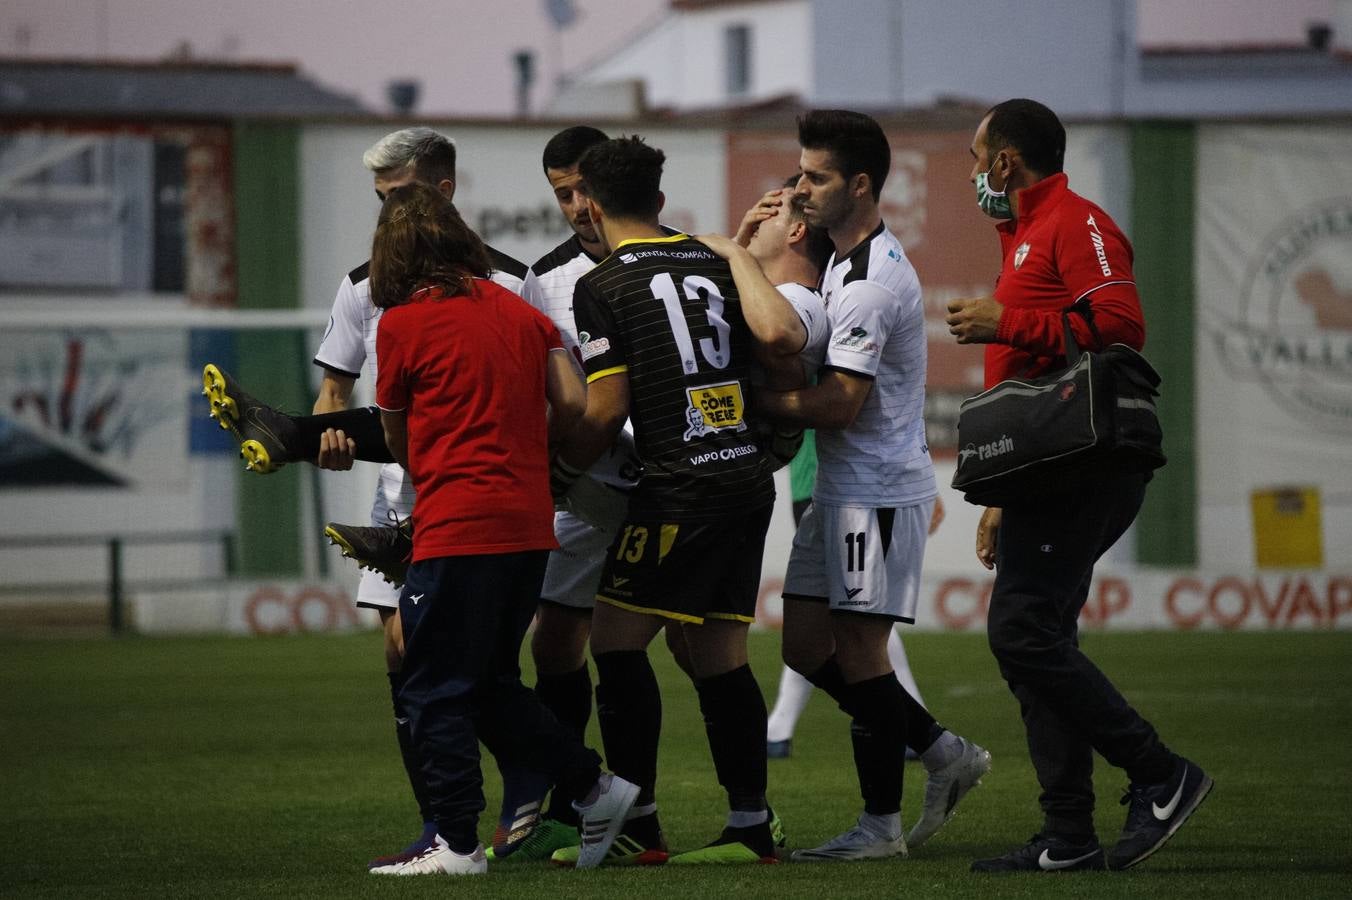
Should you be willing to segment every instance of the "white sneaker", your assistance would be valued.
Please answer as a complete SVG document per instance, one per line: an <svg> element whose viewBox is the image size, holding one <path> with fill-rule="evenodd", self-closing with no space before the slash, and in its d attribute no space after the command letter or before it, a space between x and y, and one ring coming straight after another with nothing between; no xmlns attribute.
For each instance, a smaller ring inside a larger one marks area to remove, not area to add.
<svg viewBox="0 0 1352 900"><path fill-rule="evenodd" d="M585 807L575 803L574 807L580 815L580 828L581 842L576 865L577 869L593 868L601 864L614 841L623 828L626 816L639 794L639 786L610 773L603 773L598 780L601 789L597 799Z"/></svg>
<svg viewBox="0 0 1352 900"><path fill-rule="evenodd" d="M953 815L956 806L969 790L979 784L982 777L991 769L991 756L989 752L964 738L959 738L963 744L963 752L957 759L942 768L929 772L921 815L907 837L908 845L913 848L921 845L938 831Z"/></svg>
<svg viewBox="0 0 1352 900"><path fill-rule="evenodd" d="M790 856L794 862L827 861L841 861L898 857L906 857L908 852L906 840L902 837L890 838L876 833L861 823L816 848L797 850Z"/></svg>
<svg viewBox="0 0 1352 900"><path fill-rule="evenodd" d="M437 835L429 846L413 855L407 860L396 865L370 869L372 874L403 876L426 875L475 875L486 874L488 869L487 859L482 843L470 854L466 855L455 853L441 836Z"/></svg>

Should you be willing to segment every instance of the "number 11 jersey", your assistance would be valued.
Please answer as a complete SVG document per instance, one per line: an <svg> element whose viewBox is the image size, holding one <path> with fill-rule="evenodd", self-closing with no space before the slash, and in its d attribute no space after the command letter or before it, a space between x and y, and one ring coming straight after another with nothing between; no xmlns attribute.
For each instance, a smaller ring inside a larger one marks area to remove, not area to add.
<svg viewBox="0 0 1352 900"><path fill-rule="evenodd" d="M608 376L627 373L630 389L630 415L643 472L630 500L630 519L648 517L665 522L703 522L747 513L774 500L771 464L756 442L748 411L753 345L728 264L701 243L681 233L670 237L621 242L611 255L578 280L573 298L579 345L589 384Z"/></svg>

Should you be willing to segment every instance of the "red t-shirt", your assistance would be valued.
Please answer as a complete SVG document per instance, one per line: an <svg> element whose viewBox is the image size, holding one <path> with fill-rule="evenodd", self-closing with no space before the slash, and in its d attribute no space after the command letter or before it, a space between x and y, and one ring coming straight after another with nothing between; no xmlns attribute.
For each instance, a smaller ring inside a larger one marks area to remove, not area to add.
<svg viewBox="0 0 1352 900"><path fill-rule="evenodd" d="M555 324L520 297L487 280L475 279L473 294L447 297L438 288L418 291L409 303L384 311L377 330L377 403L383 410L407 412L409 473L416 491L413 561L446 556L505 553L556 547L548 470L546 376L547 354L563 346Z"/></svg>
<svg viewBox="0 0 1352 900"><path fill-rule="evenodd" d="M1088 297L1094 321L1104 345L1120 342L1140 351L1145 341L1144 323L1132 270L1133 251L1127 239L1105 211L1069 189L1067 177L1060 172L1018 192L1019 218L998 225L1004 260L993 297L1004 306L995 340L985 349L985 378L987 388L1009 377L1038 375L1064 367L1062 310L1083 297ZM1082 316L1071 314L1072 331L1080 348L1102 350Z"/></svg>

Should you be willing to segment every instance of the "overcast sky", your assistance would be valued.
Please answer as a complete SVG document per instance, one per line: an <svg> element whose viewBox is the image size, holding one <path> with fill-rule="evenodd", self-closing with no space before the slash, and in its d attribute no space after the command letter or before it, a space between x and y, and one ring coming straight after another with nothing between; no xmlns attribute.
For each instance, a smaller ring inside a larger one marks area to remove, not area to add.
<svg viewBox="0 0 1352 900"><path fill-rule="evenodd" d="M662 16L667 0L575 0L578 20L556 36L545 13L545 0L401 0L397 3L360 3L319 0L0 0L0 55L151 60L165 57L186 41L197 58L293 62L330 88L357 95L373 109L388 109L384 87L392 79L410 78L422 82L421 114L506 116L515 109L512 55L522 48L536 52L538 77L531 104L537 109L547 101L556 73L576 70L612 51ZM1142 45L1301 42L1307 21L1330 18L1334 0L1138 0L1138 36ZM1019 0L1020 15L1036 11L1037 0ZM1009 15L1016 4L993 0L993 7ZM973 25L990 30L999 20Z"/></svg>

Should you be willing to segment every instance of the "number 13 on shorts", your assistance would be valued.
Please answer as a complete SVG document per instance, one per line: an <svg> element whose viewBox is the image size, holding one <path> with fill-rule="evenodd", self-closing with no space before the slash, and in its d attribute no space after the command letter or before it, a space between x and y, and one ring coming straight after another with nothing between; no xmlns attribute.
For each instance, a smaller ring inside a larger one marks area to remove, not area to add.
<svg viewBox="0 0 1352 900"><path fill-rule="evenodd" d="M636 564L643 560L644 556L650 549L650 536L652 532L649 526L629 523L625 525L616 543L615 560ZM658 556L654 563L660 563L670 550L679 531L679 526L675 524L661 524L659 528L659 535L656 548Z"/></svg>

